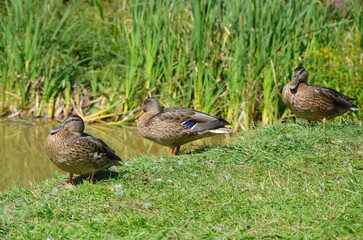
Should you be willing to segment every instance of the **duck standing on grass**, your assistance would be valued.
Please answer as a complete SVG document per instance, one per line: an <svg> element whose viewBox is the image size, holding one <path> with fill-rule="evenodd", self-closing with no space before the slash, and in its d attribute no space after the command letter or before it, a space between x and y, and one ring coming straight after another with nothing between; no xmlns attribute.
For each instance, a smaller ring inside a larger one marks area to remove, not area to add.
<svg viewBox="0 0 363 240"><path fill-rule="evenodd" d="M173 154L177 154L183 144L202 138L218 134L232 133L232 130L223 126L230 124L226 120L220 119L202 112L182 107L171 107L163 109L156 98L151 97L145 100L142 106L143 113L136 121L138 131L142 136L162 145L170 147L169 156Z"/></svg>
<svg viewBox="0 0 363 240"><path fill-rule="evenodd" d="M99 170L106 169L114 165L120 165L121 158L116 155L114 151L101 140L85 133L84 132L84 123L81 117L75 115L71 115L66 118L62 124L51 130L46 140L46 152L55 165L64 171L69 172L70 173L68 183L63 185L58 185L58 187L64 188L73 186L73 174L91 174L90 179L93 184L94 182L95 172Z"/></svg>
<svg viewBox="0 0 363 240"><path fill-rule="evenodd" d="M350 101L355 99L346 96L332 89L318 86L308 85L308 74L302 66L295 69L294 77L294 81L287 84L284 88L282 94L282 98L285 105L298 117L308 120L308 122L322 120L324 128L327 120L343 114L349 111L357 111L358 107L350 102Z"/></svg>

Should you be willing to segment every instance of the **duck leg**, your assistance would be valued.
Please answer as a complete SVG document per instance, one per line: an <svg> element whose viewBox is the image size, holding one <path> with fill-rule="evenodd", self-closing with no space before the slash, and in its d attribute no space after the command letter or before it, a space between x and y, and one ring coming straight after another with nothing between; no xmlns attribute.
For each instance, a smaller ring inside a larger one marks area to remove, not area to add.
<svg viewBox="0 0 363 240"><path fill-rule="evenodd" d="M175 155L178 154L181 147L182 146L176 146Z"/></svg>
<svg viewBox="0 0 363 240"><path fill-rule="evenodd" d="M174 155L173 154L175 151L176 146L175 148L175 146L171 146L169 152L168 156Z"/></svg>
<svg viewBox="0 0 363 240"><path fill-rule="evenodd" d="M95 182L95 171L93 171L90 176L90 181L93 185Z"/></svg>
<svg viewBox="0 0 363 240"><path fill-rule="evenodd" d="M174 145L170 147L170 150L168 156L170 156L174 154L176 155L179 151L181 146L174 146Z"/></svg>
<svg viewBox="0 0 363 240"><path fill-rule="evenodd" d="M322 119L323 123L323 128L325 128L326 124L326 118L325 117Z"/></svg>
<svg viewBox="0 0 363 240"><path fill-rule="evenodd" d="M70 173L68 183L72 185L73 185L73 173Z"/></svg>

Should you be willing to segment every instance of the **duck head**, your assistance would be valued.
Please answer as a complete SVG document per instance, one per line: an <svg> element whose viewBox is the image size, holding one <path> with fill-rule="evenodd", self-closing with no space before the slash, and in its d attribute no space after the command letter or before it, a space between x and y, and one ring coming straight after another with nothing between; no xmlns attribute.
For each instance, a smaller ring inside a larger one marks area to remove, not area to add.
<svg viewBox="0 0 363 240"><path fill-rule="evenodd" d="M64 122L50 131L50 134L54 134L62 130L66 130L70 132L72 132L83 133L84 129L84 123L82 119L82 118L77 115L70 115L63 121Z"/></svg>
<svg viewBox="0 0 363 240"><path fill-rule="evenodd" d="M154 115L155 115L161 112L162 110L162 108L159 102L156 98L152 97L145 100L142 106L142 111L149 114Z"/></svg>
<svg viewBox="0 0 363 240"><path fill-rule="evenodd" d="M295 69L294 74L294 81L291 83L290 88L292 90L296 89L298 87L299 83L305 83L307 84L308 77L308 73L306 71L303 67L299 67Z"/></svg>

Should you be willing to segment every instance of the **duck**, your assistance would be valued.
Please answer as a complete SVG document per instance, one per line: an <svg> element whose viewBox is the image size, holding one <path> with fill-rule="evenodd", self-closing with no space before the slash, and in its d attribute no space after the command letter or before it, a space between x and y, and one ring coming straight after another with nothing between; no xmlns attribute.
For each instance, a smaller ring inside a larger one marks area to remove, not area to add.
<svg viewBox="0 0 363 240"><path fill-rule="evenodd" d="M138 132L144 137L152 141L170 148L168 156L178 153L182 145L195 140L215 135L216 134L223 134L232 133L231 129L224 127L230 123L223 119L215 117L205 113L187 108L181 107L175 107L163 108L157 99L153 97L150 97L145 100L142 105L142 113L138 119L136 120Z"/></svg>
<svg viewBox="0 0 363 240"><path fill-rule="evenodd" d="M46 139L45 148L48 156L55 165L62 170L69 173L68 183L59 185L56 187L64 188L73 187L73 174L90 174L90 180L93 184L95 181L95 173L100 170L108 168L115 165L121 165L121 158L103 141L84 132L85 125L83 119L77 115L70 115L58 126L51 130Z"/></svg>
<svg viewBox="0 0 363 240"><path fill-rule="evenodd" d="M323 121L323 127L326 127L326 120L339 116L349 111L358 111L358 107L349 101L356 100L356 99L348 97L338 91L325 87L310 85L308 83L308 72L302 67L297 67L294 71L294 81L290 82L283 88L282 99L285 105L298 117L307 120L308 122L313 121Z"/></svg>

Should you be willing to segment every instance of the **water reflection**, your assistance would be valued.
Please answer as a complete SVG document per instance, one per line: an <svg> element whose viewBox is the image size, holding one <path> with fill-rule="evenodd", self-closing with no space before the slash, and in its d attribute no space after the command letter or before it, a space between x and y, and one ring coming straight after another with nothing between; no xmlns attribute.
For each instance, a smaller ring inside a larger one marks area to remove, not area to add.
<svg viewBox="0 0 363 240"><path fill-rule="evenodd" d="M28 186L32 182L41 181L52 177L56 171L60 171L49 159L46 154L44 147L45 140L48 133L53 127L60 124L56 122L30 121L0 119L0 163L2 175L0 178L0 190L6 187L15 187L19 186L24 187ZM103 140L125 161L130 161L134 158L141 155L166 155L169 149L154 143L142 137L135 128L117 127L111 127L104 125L86 125L85 132ZM197 149L203 144L210 144L222 141L224 136L215 136L217 137L203 139L191 144L183 145L182 150L189 151L193 149Z"/></svg>

